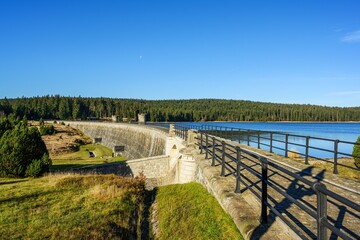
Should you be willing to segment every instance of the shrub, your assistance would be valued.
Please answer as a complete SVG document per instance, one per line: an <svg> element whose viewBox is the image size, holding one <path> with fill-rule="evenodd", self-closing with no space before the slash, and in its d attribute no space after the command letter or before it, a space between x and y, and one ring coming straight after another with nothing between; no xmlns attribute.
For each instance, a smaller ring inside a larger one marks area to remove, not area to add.
<svg viewBox="0 0 360 240"><path fill-rule="evenodd" d="M37 159L32 161L26 170L25 175L27 177L38 177L42 175L44 173L49 171L49 166L51 165L51 161L46 153L45 153L41 159Z"/></svg>
<svg viewBox="0 0 360 240"><path fill-rule="evenodd" d="M40 128L40 132L41 136L46 135L51 135L55 133L55 129L53 125L47 125L49 126L43 125L41 125Z"/></svg>
<svg viewBox="0 0 360 240"><path fill-rule="evenodd" d="M353 152L352 154L354 159L354 163L357 168L360 168L360 136L359 136L356 142L356 143L353 148Z"/></svg>
<svg viewBox="0 0 360 240"><path fill-rule="evenodd" d="M20 122L11 130L6 131L3 135L0 140L0 173L6 176L23 177L27 174L27 170L34 161L42 161L42 163L34 163L31 167L30 171L34 172L36 168L40 167L42 173L48 170L48 169L51 164L51 160L47 156L48 152L46 148L45 144L41 138L39 131L35 128L26 126L23 122Z"/></svg>

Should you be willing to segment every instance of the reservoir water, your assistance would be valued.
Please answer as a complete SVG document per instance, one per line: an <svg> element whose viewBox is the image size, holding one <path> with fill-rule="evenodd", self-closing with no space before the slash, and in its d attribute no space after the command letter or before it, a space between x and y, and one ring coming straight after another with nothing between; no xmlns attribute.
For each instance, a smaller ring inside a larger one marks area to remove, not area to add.
<svg viewBox="0 0 360 240"><path fill-rule="evenodd" d="M205 122L185 122L176 124L198 126L200 127L205 125L222 127L235 128L276 132L288 134L307 136L330 139L336 140L336 139L347 142L355 142L360 135L360 123L358 122L337 123L319 122ZM290 137L288 141L296 144L289 145L289 150L294 149L301 153L305 153L305 148L295 145L298 144L305 145L306 138L294 137ZM334 149L334 141L327 141L312 139L311 138L310 143L311 146L332 150ZM321 151L314 149L310 149L309 153L311 156L323 158L332 158L335 154L325 151ZM343 143L340 142L338 146L340 152L348 154L352 154L353 144ZM269 145L264 136L264 140L261 141L265 144L260 148L267 150L266 145ZM274 142L274 147L278 146L279 148L283 148L283 143ZM231 140L238 141L239 137L235 137ZM274 152L280 151L282 150L276 150L275 148ZM249 145L258 145L253 143L252 143ZM343 157L340 153L338 157Z"/></svg>

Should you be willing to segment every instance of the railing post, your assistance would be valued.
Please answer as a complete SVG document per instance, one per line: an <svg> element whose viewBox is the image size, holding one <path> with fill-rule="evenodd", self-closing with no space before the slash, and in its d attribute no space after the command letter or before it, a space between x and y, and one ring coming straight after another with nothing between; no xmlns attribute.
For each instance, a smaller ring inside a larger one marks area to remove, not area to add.
<svg viewBox="0 0 360 240"><path fill-rule="evenodd" d="M318 189L322 187L326 189L326 186L317 181L313 186L313 190L316 192L317 196L317 239L322 240L328 239L327 238L327 230L324 224L322 223L327 220L327 196Z"/></svg>
<svg viewBox="0 0 360 240"><path fill-rule="evenodd" d="M208 139L208 134L206 134L205 137L206 141L205 139L206 149L205 147L206 150L205 159L208 159L208 148L209 144Z"/></svg>
<svg viewBox="0 0 360 240"><path fill-rule="evenodd" d="M250 146L250 130L247 130L247 146Z"/></svg>
<svg viewBox="0 0 360 240"><path fill-rule="evenodd" d="M286 134L285 137L285 155L283 156L288 157L288 140L289 134Z"/></svg>
<svg viewBox="0 0 360 240"><path fill-rule="evenodd" d="M216 151L215 146L215 138L213 135L212 140L213 144L213 148L211 149L213 149L212 158L212 162L211 166L215 166L215 155L216 157L215 149Z"/></svg>
<svg viewBox="0 0 360 240"><path fill-rule="evenodd" d="M338 174L337 163L338 165L338 148L339 140L335 140L334 143L334 167L333 172L334 174Z"/></svg>
<svg viewBox="0 0 360 240"><path fill-rule="evenodd" d="M261 203L261 211L260 222L263 223L267 223L267 189L268 171L268 160L264 158L259 157L260 162L261 160L262 170L262 175L261 181L262 189L262 193L261 198L262 196Z"/></svg>
<svg viewBox="0 0 360 240"><path fill-rule="evenodd" d="M258 149L260 149L260 132L258 132L257 135L257 141Z"/></svg>
<svg viewBox="0 0 360 240"><path fill-rule="evenodd" d="M200 132L200 152L202 155L203 151L203 132Z"/></svg>
<svg viewBox="0 0 360 240"><path fill-rule="evenodd" d="M308 136L306 137L306 141L305 156L305 164L308 165L309 165L308 159L309 157L309 143L310 137Z"/></svg>
<svg viewBox="0 0 360 240"><path fill-rule="evenodd" d="M241 179L240 172L241 168L240 170L241 153L241 149L240 147L236 147L237 157L237 167L236 182L235 193L240 193L240 181Z"/></svg>
<svg viewBox="0 0 360 240"><path fill-rule="evenodd" d="M273 133L270 133L270 153L273 153Z"/></svg>
<svg viewBox="0 0 360 240"><path fill-rule="evenodd" d="M225 141L222 141L222 165L221 172L221 176L225 176Z"/></svg>

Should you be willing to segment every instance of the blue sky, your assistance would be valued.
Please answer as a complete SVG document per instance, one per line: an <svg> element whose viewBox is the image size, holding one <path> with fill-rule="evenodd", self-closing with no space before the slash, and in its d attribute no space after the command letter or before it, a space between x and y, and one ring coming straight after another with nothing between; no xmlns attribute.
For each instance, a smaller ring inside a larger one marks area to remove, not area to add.
<svg viewBox="0 0 360 240"><path fill-rule="evenodd" d="M0 0L0 98L26 97L58 94L67 96L166 99L219 98L284 103L296 103L335 106L360 106L360 1L305 0L281 1L240 0L208 1L193 0L171 1L151 0L145 1L94 1L90 0L52 1L10 1Z"/></svg>

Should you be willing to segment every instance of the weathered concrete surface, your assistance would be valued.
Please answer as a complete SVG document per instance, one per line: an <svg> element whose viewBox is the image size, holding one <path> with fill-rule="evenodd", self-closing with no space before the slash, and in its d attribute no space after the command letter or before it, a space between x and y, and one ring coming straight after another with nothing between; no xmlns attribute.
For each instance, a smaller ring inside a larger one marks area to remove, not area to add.
<svg viewBox="0 0 360 240"><path fill-rule="evenodd" d="M165 150L166 140L169 135L161 131L142 125L135 125L119 123L88 122L78 121L80 122L65 122L71 126L71 127L79 129L91 138L102 138L102 144L112 149L115 146L125 146L124 152L124 156L130 159L144 158L146 157L157 156L166 154Z"/></svg>
<svg viewBox="0 0 360 240"><path fill-rule="evenodd" d="M163 131L142 125L137 125L114 123L86 122L65 122L72 127L79 129L91 138L102 138L102 144L112 148L117 145L121 145L125 147L124 155L130 160L118 163L106 164L81 168L74 170L75 171L85 173L113 173L119 175L136 177L140 172L146 176L148 188L165 185L179 183L185 183L194 180L195 166L195 161L191 154L189 155L186 150L187 142L178 137L173 134L168 134Z"/></svg>
<svg viewBox="0 0 360 240"><path fill-rule="evenodd" d="M166 155L158 156L127 161L104 164L84 167L76 169L72 169L71 172L86 174L114 174L126 177L137 177L141 175L146 176L146 188L151 189L158 186L166 185L176 183L176 166L171 167L170 162L170 157Z"/></svg>

